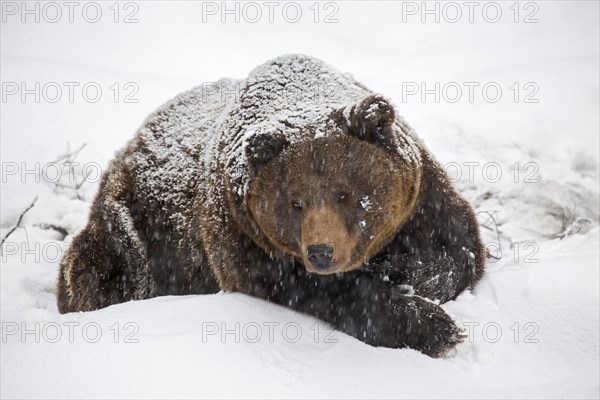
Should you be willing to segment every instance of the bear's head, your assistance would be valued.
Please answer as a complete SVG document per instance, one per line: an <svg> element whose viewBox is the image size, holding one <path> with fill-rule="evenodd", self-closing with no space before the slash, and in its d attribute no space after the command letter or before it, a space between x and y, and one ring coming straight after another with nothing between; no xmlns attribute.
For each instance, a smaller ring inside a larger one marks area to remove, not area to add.
<svg viewBox="0 0 600 400"><path fill-rule="evenodd" d="M391 105L382 97L370 96L361 102L334 112L331 116L339 130L333 134L288 145L283 134L257 136L249 147L252 151L248 158L256 169L256 175L249 188L247 205L249 213L269 242L277 249L300 258L308 271L323 274L339 273L357 268L389 242L410 214L417 197L420 171L413 165L408 165L392 149L395 114Z"/></svg>

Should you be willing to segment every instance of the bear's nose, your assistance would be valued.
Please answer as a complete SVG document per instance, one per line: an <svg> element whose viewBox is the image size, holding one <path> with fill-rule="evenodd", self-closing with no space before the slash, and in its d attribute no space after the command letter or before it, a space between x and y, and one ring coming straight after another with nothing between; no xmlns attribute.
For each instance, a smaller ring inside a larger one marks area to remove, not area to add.
<svg viewBox="0 0 600 400"><path fill-rule="evenodd" d="M308 260L316 270L324 270L330 267L333 253L333 248L329 245L322 243L318 244L314 244L307 247L307 256Z"/></svg>

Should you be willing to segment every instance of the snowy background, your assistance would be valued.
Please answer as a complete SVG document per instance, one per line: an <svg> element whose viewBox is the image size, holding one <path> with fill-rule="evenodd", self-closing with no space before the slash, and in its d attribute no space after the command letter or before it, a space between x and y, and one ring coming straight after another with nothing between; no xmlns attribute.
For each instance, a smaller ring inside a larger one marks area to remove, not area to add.
<svg viewBox="0 0 600 400"><path fill-rule="evenodd" d="M299 3L300 16L292 3L280 2L269 21L269 7L263 3L227 5L233 14L223 14L222 3L180 2L76 3L71 10L64 4L2 2L1 47L1 238L8 234L37 195L34 205L2 245L1 286L1 398L248 397L360 397L397 398L434 397L599 398L599 112L599 3L566 1L477 3L471 14L465 3L427 3L433 14L424 14L422 2L359 2ZM91 313L59 315L55 291L59 258L74 234L84 226L100 173L150 112L181 91L225 77L243 78L256 65L285 53L304 53L318 57L392 99L479 213L483 236L493 256L481 285L443 307L466 329L470 337L445 359L433 360L415 351L374 348L341 333L332 333L324 323L298 313L238 294L160 298L117 305Z"/></svg>

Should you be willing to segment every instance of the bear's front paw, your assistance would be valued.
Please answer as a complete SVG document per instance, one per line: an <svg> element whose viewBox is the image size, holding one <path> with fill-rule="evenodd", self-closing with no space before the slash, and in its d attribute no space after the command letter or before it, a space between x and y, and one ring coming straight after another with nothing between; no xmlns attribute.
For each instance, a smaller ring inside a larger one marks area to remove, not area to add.
<svg viewBox="0 0 600 400"><path fill-rule="evenodd" d="M457 326L455 322L442 308L437 305L417 296L402 296L401 300L397 301L395 312L398 319L398 333L402 342L404 342L405 346L420 351L425 354L435 358L444 356L465 338L463 330Z"/></svg>
<svg viewBox="0 0 600 400"><path fill-rule="evenodd" d="M455 321L440 308L432 312L425 312L425 315L421 317L420 322L424 332L420 333L425 340L418 341L414 348L432 357L442 357L465 339L464 331L460 327L456 325ZM408 347L413 347L410 343Z"/></svg>

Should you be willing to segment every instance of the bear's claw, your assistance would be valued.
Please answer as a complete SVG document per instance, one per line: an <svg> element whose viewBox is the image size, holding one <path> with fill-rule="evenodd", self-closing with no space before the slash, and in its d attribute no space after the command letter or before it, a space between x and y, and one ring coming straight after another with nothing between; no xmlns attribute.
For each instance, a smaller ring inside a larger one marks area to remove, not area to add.
<svg viewBox="0 0 600 400"><path fill-rule="evenodd" d="M457 345L463 342L466 337L464 330L459 327L455 322L442 308L426 299L415 296L404 298L408 301L404 310L399 316L404 319L405 326L412 328L405 331L405 342L406 346L422 352L432 357L442 357Z"/></svg>

